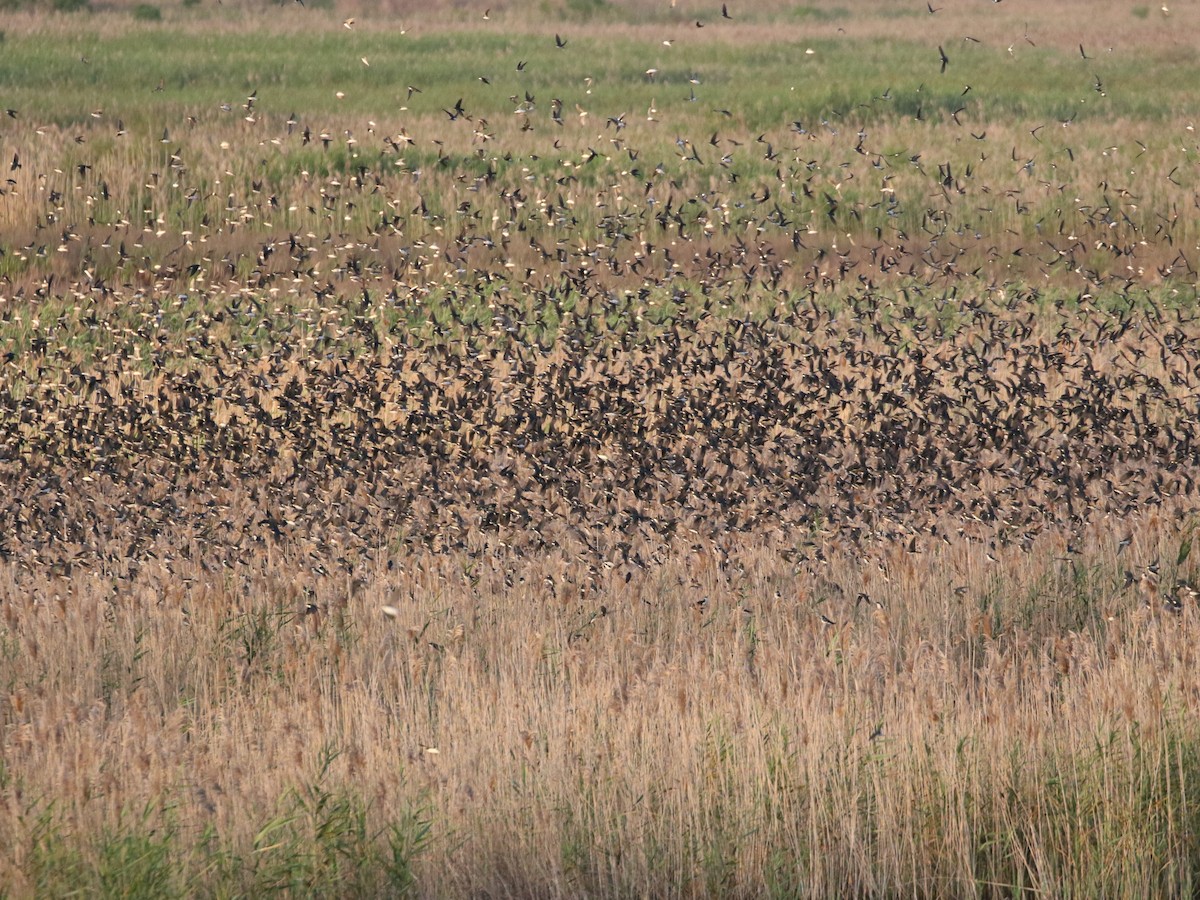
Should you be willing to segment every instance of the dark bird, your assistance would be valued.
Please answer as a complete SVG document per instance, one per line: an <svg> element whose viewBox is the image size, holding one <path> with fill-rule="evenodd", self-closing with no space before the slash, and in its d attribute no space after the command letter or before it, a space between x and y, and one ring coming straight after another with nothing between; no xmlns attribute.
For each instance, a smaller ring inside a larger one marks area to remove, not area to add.
<svg viewBox="0 0 1200 900"><path fill-rule="evenodd" d="M729 12L727 8L727 4L722 3L722 17L726 19L733 19Z"/></svg>
<svg viewBox="0 0 1200 900"><path fill-rule="evenodd" d="M943 75L949 62L949 58L945 53L943 47L939 45L939 53L941 66L940 70Z"/></svg>
<svg viewBox="0 0 1200 900"><path fill-rule="evenodd" d="M568 42L557 34L555 36L555 42L557 49L564 49L567 43Z"/></svg>

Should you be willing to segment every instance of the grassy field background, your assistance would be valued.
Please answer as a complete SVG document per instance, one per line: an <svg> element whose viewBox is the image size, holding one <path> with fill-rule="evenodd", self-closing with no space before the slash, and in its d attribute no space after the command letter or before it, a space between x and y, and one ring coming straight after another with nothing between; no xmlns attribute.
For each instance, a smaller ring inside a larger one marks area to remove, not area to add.
<svg viewBox="0 0 1200 900"><path fill-rule="evenodd" d="M1188 89L1197 76L1195 54L1178 40L1194 10L1167 13L1119 4L1090 5L1086 16L945 7L934 14L910 4L740 10L728 21L714 8L600 4L526 12L450 7L421 19L291 5L164 7L162 22L139 22L129 13L11 16L0 71L6 106L19 114L2 122L6 161L20 157L4 199L5 273L18 286L55 269L95 268L113 282L196 265L211 279L226 252L248 271L259 243L307 233L371 242L384 218L411 243L514 216L475 181L573 205L572 237L594 244L613 235L595 191L629 208L629 234L659 243L675 234L638 201L689 198L688 220L713 227L692 239L727 244L780 208L763 237L786 242L800 226L809 253L857 253L866 245L927 260L912 273L926 278L952 261L954 280L968 273L1083 289L1115 279L1155 283L1167 272L1192 272L1197 238L1188 210L1196 189L1196 135ZM447 118L459 100L467 116ZM114 252L123 237L131 259ZM951 60L941 73L939 46Z"/></svg>
<svg viewBox="0 0 1200 900"><path fill-rule="evenodd" d="M657 2L210 3L0 4L0 704L0 896L309 896L1189 896L1200 877L1197 609L1198 187L1196 4L912 2L814 4Z"/></svg>

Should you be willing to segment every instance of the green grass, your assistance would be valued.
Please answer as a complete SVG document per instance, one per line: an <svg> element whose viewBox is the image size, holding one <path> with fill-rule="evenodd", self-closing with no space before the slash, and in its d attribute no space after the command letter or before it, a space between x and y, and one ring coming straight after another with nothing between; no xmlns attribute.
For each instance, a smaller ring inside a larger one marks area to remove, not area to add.
<svg viewBox="0 0 1200 900"><path fill-rule="evenodd" d="M403 34L395 27L345 29L332 17L314 31L218 30L204 17L147 24L86 28L69 19L10 35L0 65L0 91L19 117L0 121L24 161L15 192L0 205L16 209L0 267L19 277L54 269L56 242L39 227L48 218L100 230L84 247L152 218L164 238L126 238L137 266L147 271L178 250L177 232L204 233L228 217L226 197L255 214L236 228L244 243L308 232L372 241L371 227L394 216L403 239L444 244L446 234L470 237L487 221L512 214L495 199L496 190L571 197L570 213L548 224L542 204L524 203L511 224L522 234L575 236L590 244L634 235L659 245L675 239L696 240L699 227L721 218L712 240L720 246L764 222L766 236L787 242L801 226L814 253L841 239L908 246L946 237L992 248L987 276L1034 282L1065 240L999 266L1011 248L1080 232L1061 269L1097 282L1124 274L1123 257L1147 253L1146 271L1189 249L1196 227L1176 214L1198 178L1177 150L1189 101L1186 88L1200 76L1197 55L1169 48L1148 57L1104 53L1085 61L1073 50L956 41L947 73L940 75L936 42L827 36L758 42L663 42L611 21L601 33L565 26L567 50L556 50L552 34L496 28ZM20 181L51 170L66 208L34 211L42 195ZM79 247L80 263L124 280L126 261ZM642 199L677 206L677 224L641 203ZM365 173L384 189L354 193L354 177ZM397 152L382 140L402 131L415 142ZM624 205L597 204L602 189L620 192ZM471 118L451 121L445 112L460 102ZM555 100L562 102L562 126L550 119ZM243 256L232 268L247 275L254 265ZM419 199L428 215L411 213Z"/></svg>
<svg viewBox="0 0 1200 900"><path fill-rule="evenodd" d="M461 97L469 111L495 120L512 116L509 94L529 90L545 102L557 95L569 104L585 100L599 112L642 111L655 99L665 118L695 125L724 124L713 108L732 110L748 132L776 128L793 121L840 115L854 125L869 126L899 118L923 103L930 114L970 104L972 117L982 121L1012 117L1053 120L1076 114L1076 120L1133 117L1155 122L1189 110L1189 85L1200 79L1200 61L1194 53L1176 53L1155 59L1105 55L1090 60L1047 49L1023 48L1018 61L1002 47L961 43L946 47L952 63L944 76L938 73L937 48L926 43L815 39L803 47L789 41L746 47L721 43L663 46L654 40L571 37L564 53L542 35L466 33L406 35L390 30L274 34L207 33L192 26L132 24L119 35L10 33L0 65L0 86L8 103L43 123L73 125L97 106L130 122L155 122L196 110L217 120L220 103L241 104L249 92L258 89L260 108L280 115L297 110L311 117L336 113L396 117L408 83L423 87L411 105L411 114L436 113ZM690 78L697 78L695 107L688 103ZM1103 97L1093 89L1097 76L1108 86ZM585 94L584 77L596 79L591 96ZM643 74L651 66L660 70L655 82ZM958 99L968 83L974 90L963 102ZM523 74L514 70L518 59L528 62Z"/></svg>
<svg viewBox="0 0 1200 900"><path fill-rule="evenodd" d="M179 827L174 807L193 801L182 792L120 815L116 824L86 835L71 831L52 802L30 807L24 889L36 896L87 896L101 898L134 898L256 896L271 894L314 896L408 896L417 887L414 864L434 836L428 812L417 807L390 818L377 815L350 787L328 783L328 768L340 752L326 746L314 776L277 799L276 809L262 815L250 846L234 847L210 825L196 833ZM206 794L199 802L211 802Z"/></svg>

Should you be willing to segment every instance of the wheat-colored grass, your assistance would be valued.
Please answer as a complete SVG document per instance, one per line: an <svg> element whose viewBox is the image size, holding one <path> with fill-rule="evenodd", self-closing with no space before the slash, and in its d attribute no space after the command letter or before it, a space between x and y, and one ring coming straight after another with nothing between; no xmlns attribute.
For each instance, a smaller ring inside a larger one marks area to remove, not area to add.
<svg viewBox="0 0 1200 900"><path fill-rule="evenodd" d="M52 579L7 565L1 589L4 709L0 876L17 896L60 883L37 847L49 828L88 864L106 832L172 825L179 869L197 891L207 888L199 837L267 868L276 850L261 833L292 790L307 791L325 764L323 790L360 799L370 831L411 815L430 824L430 838L413 861L416 893L427 896L808 895L1187 894L1195 887L1196 609L1168 614L1122 576L1158 559L1164 593L1193 569L1176 565L1182 538L1196 522L1168 507L1119 526L1098 522L1071 553L1053 532L1027 550L998 553L960 538L924 555L885 544L858 558L829 547L826 565L798 570L771 549L740 548L726 565L703 548L678 547L659 565L626 581L560 556L515 561L495 538L479 557L417 555L370 573L370 586L303 573L301 561L282 556L240 573L187 568L170 578L152 566L120 588L86 575ZM231 885L255 886L250 864ZM1119 531L1132 527L1132 545L1118 549Z"/></svg>
<svg viewBox="0 0 1200 900"><path fill-rule="evenodd" d="M840 897L1191 896L1200 889L1196 434L1196 186L1194 4L941 2L753 3L654 2L162 4L162 24L135 21L131 3L115 0L91 15L6 10L0 33L0 163L0 587L0 896Z"/></svg>

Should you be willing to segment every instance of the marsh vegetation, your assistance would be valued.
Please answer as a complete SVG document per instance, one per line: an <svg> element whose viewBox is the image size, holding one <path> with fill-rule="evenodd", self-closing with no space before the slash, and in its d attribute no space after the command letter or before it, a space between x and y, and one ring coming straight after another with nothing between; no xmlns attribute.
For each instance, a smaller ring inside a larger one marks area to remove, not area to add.
<svg viewBox="0 0 1200 900"><path fill-rule="evenodd" d="M836 6L611 2L516 4L225 3L4 5L0 65L0 557L0 891L10 895L827 896L1192 895L1199 870L1196 525L1199 358L1197 140L1190 95L1200 64L1185 40L1200 12L1066 1L1040 5L846 1Z"/></svg>

